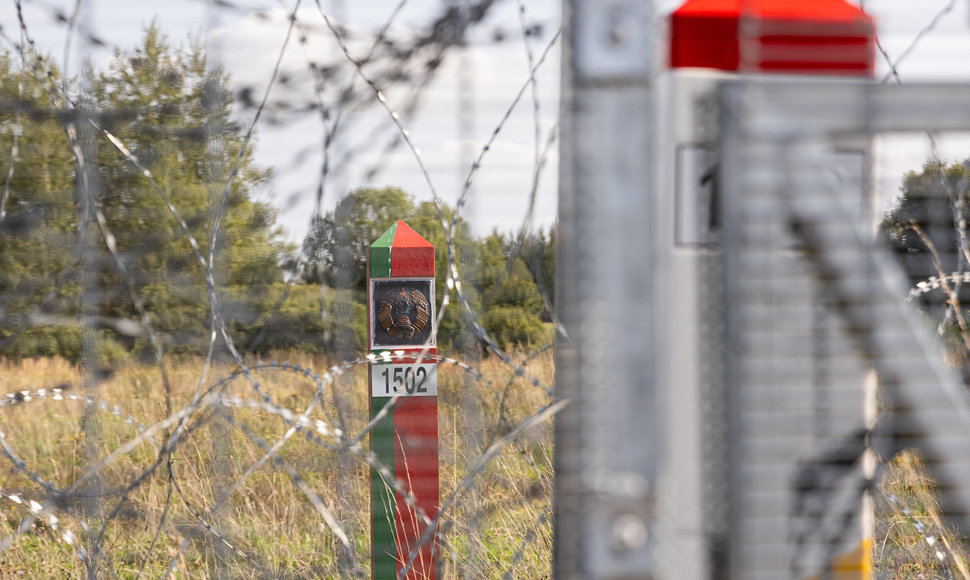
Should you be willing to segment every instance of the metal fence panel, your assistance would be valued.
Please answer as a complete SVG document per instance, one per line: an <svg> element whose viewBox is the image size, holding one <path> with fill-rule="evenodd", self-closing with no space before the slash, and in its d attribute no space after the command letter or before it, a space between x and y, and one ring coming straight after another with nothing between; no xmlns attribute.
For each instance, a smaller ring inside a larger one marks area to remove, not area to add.
<svg viewBox="0 0 970 580"><path fill-rule="evenodd" d="M798 578L839 569L837 557L867 543L869 521L863 520L863 496L876 472L867 472L866 448L871 447L886 460L902 447L915 446L938 483L945 517L966 531L970 492L962 477L970 469L966 451L970 449L970 400L954 372L943 368L941 351L914 314L902 303L907 291L898 266L874 238L872 208L859 213L860 192L831 177L831 154L847 142L872 143L891 131L933 129L943 115L952 130L965 107L967 87L887 87L865 84L742 81L725 86L721 101L724 108L720 174L724 192L725 301L727 305L727 390L730 402L731 578ZM877 385L878 404L866 398L866 385ZM872 182L863 192L871 196Z"/></svg>

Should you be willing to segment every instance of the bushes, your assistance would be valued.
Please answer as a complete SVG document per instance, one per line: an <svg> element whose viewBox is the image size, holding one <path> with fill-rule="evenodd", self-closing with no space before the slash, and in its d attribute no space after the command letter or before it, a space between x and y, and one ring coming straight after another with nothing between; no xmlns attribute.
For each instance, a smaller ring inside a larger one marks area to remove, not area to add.
<svg viewBox="0 0 970 580"><path fill-rule="evenodd" d="M0 342L6 343L0 354L5 358L16 359L60 357L76 363L89 354L85 352L82 343L82 326L58 326L27 328L15 336L5 336ZM99 363L123 361L129 358L129 350L117 340L111 332L104 330L92 330L96 338L96 351L89 353L99 359ZM5 342L12 337L11 341Z"/></svg>
<svg viewBox="0 0 970 580"><path fill-rule="evenodd" d="M521 348L545 345L551 341L552 337L546 326L537 315L528 313L517 307L499 306L489 310L481 317L480 322L491 337L503 349L513 345Z"/></svg>
<svg viewBox="0 0 970 580"><path fill-rule="evenodd" d="M255 301L251 305L252 310L249 315L232 321L232 333L239 349L260 353L270 351L291 350L318 354L342 351L364 352L367 348L366 307L362 300L355 300L352 291L336 291L315 285L294 285L281 302L286 285L279 283L272 286ZM247 292L247 288L236 288L234 292L238 295Z"/></svg>

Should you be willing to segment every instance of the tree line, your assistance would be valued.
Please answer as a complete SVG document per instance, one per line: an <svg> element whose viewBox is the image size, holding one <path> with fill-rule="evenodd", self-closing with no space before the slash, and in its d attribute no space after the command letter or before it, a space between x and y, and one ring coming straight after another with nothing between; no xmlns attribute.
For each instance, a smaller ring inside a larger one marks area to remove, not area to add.
<svg viewBox="0 0 970 580"><path fill-rule="evenodd" d="M137 49L117 54L105 71L85 70L83 82L63 78L52 62L41 58L25 65L17 55L0 54L0 356L12 358L56 356L77 360L96 343L101 358L152 357L159 349L169 353L203 353L211 335L212 304L238 350L256 353L293 349L313 352L362 351L366 348L366 248L398 219L403 219L437 247L437 302L448 293L452 303L438 329L439 350L476 348L480 340L470 329L472 315L501 346L537 345L551 339L548 308L553 298L554 231L533 233L520 239L496 233L478 240L460 217L451 232L469 314L445 284L447 236L441 219L451 225L454 209L416 201L399 188L361 188L346 195L331 212L315 219L301 248L286 244L275 207L252 198L252 192L271 178L273 170L256 165L244 130L233 117L228 75L208 62L200 43L175 50L156 26L150 26Z"/></svg>
<svg viewBox="0 0 970 580"><path fill-rule="evenodd" d="M301 251L306 266L302 274L302 282L334 290L335 299L358 304L363 313L367 289L366 261L368 245L401 218L436 247L436 298L439 306L447 292L451 305L440 322L437 338L440 346L469 349L479 340L470 329L468 309L478 317L478 322L501 347L513 344L534 346L551 341L550 317L543 294L551 301L553 294L555 231L531 233L521 240L494 232L483 239L473 238L468 222L461 218L454 220L454 210L445 205L440 207L429 201L417 203L400 188L360 188L344 197L333 211L314 221ZM460 304L456 287L447 288L448 257L446 223L451 230L453 258L458 267L467 308ZM361 346L366 336L365 315L353 316L356 345Z"/></svg>

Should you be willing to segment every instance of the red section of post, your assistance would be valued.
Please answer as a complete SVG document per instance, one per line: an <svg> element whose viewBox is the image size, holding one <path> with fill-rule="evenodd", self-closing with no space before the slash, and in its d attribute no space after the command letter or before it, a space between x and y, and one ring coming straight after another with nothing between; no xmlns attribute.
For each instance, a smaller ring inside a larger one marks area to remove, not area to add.
<svg viewBox="0 0 970 580"><path fill-rule="evenodd" d="M391 277L435 277L435 250L433 246L404 222L399 219L392 246Z"/></svg>
<svg viewBox="0 0 970 580"><path fill-rule="evenodd" d="M396 444L395 453L396 471L404 481L404 488L414 496L414 503L432 521L436 517L439 501L437 397L413 397L401 399L395 411L395 426ZM404 560L398 564L398 573L407 566L408 572L404 577L409 580L438 579L435 561L436 542L433 537L422 543L416 554L411 553L420 542L427 529L416 510L409 505L402 493L397 493L397 524L398 552Z"/></svg>

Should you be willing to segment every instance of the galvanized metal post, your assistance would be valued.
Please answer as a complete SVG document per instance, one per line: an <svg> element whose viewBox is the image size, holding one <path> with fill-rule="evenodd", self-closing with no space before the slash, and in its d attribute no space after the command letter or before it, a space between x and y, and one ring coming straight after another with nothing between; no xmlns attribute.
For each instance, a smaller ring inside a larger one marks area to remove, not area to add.
<svg viewBox="0 0 970 580"><path fill-rule="evenodd" d="M562 126L557 274L557 312L568 336L558 338L557 357L557 391L571 402L556 422L556 471L554 577L566 579L648 578L654 574L654 556L651 549L652 500L657 471L656 390L652 350L655 242L652 233L652 151L653 69L651 45L652 3L644 0L570 0L565 6L566 36L561 108Z"/></svg>

